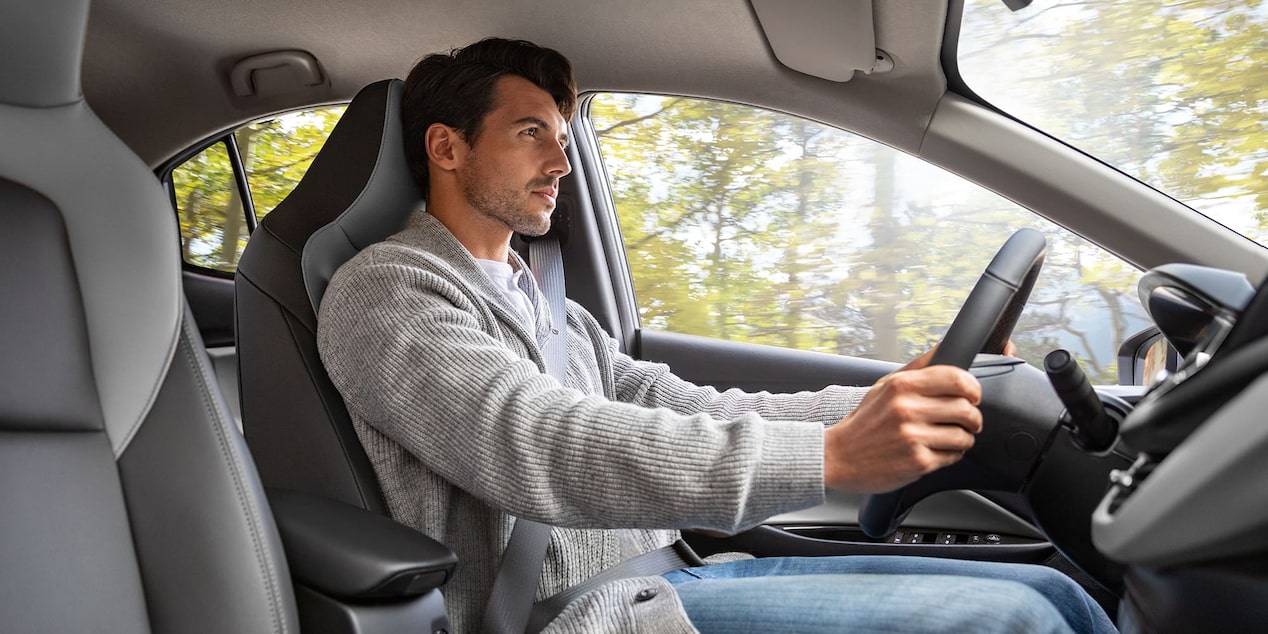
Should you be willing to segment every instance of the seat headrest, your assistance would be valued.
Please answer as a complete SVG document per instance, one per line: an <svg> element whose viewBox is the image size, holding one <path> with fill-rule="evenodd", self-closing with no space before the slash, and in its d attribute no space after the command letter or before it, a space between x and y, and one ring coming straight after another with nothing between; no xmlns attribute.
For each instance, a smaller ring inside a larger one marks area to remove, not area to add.
<svg viewBox="0 0 1268 634"><path fill-rule="evenodd" d="M153 404L175 350L182 313L179 236L172 204L152 171L97 118L79 94L79 67L87 14L87 0L4 1L0 18L0 176L43 201L38 205L58 213L73 266L73 289L80 297L90 365L100 402L101 415L116 455L121 455ZM29 302L5 289L6 302L32 307ZM61 336L44 334L47 345L61 345Z"/></svg>
<svg viewBox="0 0 1268 634"><path fill-rule="evenodd" d="M335 270L362 249L389 236L404 227L409 215L424 204L406 164L400 109L403 81L393 79L374 83L361 90L353 100L297 187L263 222L285 242L302 249L302 264L305 286L315 312ZM302 247L294 242L303 239Z"/></svg>
<svg viewBox="0 0 1268 634"><path fill-rule="evenodd" d="M32 2L8 3L0 20L0 81L0 103L28 107L45 107L67 104L81 99L80 69L88 10L88 0L41 0Z"/></svg>

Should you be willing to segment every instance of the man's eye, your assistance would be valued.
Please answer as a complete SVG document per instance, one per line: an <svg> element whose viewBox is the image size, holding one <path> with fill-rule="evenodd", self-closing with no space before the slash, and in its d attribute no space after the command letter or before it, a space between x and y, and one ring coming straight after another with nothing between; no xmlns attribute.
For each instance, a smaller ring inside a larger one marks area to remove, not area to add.
<svg viewBox="0 0 1268 634"><path fill-rule="evenodd" d="M529 128L525 130L521 133L525 134L529 136L536 136L538 129L536 128Z"/></svg>

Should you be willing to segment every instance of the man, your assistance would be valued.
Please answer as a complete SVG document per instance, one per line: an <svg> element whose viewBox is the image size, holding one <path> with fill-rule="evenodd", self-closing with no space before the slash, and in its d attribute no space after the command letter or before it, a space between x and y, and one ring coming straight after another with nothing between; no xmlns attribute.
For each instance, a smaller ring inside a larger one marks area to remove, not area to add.
<svg viewBox="0 0 1268 634"><path fill-rule="evenodd" d="M547 374L541 350L551 334L551 316L523 262L508 246L513 233L541 236L549 227L560 179L571 170L564 150L576 94L569 63L559 53L526 42L492 39L420 61L408 77L402 107L407 159L427 202L402 232L352 258L333 278L320 307L320 355L346 402L395 518L451 546L462 563L444 592L457 631L477 630L514 521L518 517L555 525L537 597L546 598L638 554L671 544L680 528L740 532L773 515L822 503L826 487L864 493L891 490L959 459L981 427L979 384L966 371L917 360L868 389L839 387L793 395L722 393L683 382L662 366L626 357L585 310L570 302L566 316L567 374L564 386ZM1102 611L1068 579L1050 569L892 557L739 560L611 583L572 602L550 626L559 631L731 631L739 626L807 631L844 629L1049 631L1113 629Z"/></svg>

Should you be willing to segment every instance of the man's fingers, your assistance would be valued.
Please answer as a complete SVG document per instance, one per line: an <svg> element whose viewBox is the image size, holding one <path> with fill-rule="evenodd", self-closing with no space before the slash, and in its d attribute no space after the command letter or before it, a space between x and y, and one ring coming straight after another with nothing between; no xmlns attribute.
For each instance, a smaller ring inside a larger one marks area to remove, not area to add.
<svg viewBox="0 0 1268 634"><path fill-rule="evenodd" d="M971 449L975 442L975 436L959 424L936 424L928 426L930 430L925 445L930 449L937 451L962 453Z"/></svg>
<svg viewBox="0 0 1268 634"><path fill-rule="evenodd" d="M974 435L962 425L950 421L945 424L910 424L907 431L908 437L929 449L937 451L964 451L973 449Z"/></svg>
<svg viewBox="0 0 1268 634"><path fill-rule="evenodd" d="M968 371L950 366L926 366L894 372L877 382L859 406L839 424L825 430L825 485L842 490L865 493L891 490L959 460L974 446L974 437L982 428L982 415L977 405L981 400L981 385ZM928 354L909 365L919 366L927 362Z"/></svg>
<svg viewBox="0 0 1268 634"><path fill-rule="evenodd" d="M933 397L967 398L971 404L976 405L981 401L981 387L977 379L965 370L951 366L940 365L896 373L887 377L883 384L901 393L910 393Z"/></svg>
<svg viewBox="0 0 1268 634"><path fill-rule="evenodd" d="M900 371L919 369L927 367L934 353L937 349L937 344L924 353L901 368Z"/></svg>
<svg viewBox="0 0 1268 634"><path fill-rule="evenodd" d="M935 471L938 469L952 465L960 461L964 456L965 452L961 451L947 450L936 450L931 452L935 457L938 462L937 467L929 472Z"/></svg>
<svg viewBox="0 0 1268 634"><path fill-rule="evenodd" d="M907 424L918 430L925 425L948 424L959 428L970 434L980 433L983 424L980 410L963 397L931 397L914 395L896 397L891 403L890 410L893 419L899 424Z"/></svg>

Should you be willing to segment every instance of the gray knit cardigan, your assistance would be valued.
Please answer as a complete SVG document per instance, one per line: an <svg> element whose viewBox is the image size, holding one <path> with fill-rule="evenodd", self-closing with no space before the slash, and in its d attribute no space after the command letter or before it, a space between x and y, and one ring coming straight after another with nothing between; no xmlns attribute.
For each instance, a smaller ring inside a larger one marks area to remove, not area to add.
<svg viewBox="0 0 1268 634"><path fill-rule="evenodd" d="M633 556L671 543L686 527L737 533L773 515L820 504L824 498L822 475L822 425L836 422L862 399L864 388L830 388L821 392L778 395L697 387L674 376L665 365L637 361L624 354L585 309L570 301L567 313L567 387L545 373L541 345L550 329L549 308L528 274L521 279L536 311L536 325L520 324L512 307L453 235L429 213L415 212L403 231L353 257L333 277L320 307L318 337L320 356L346 403L394 518L450 546L460 558L456 574L443 591L456 632L476 631L515 516L555 525L538 592L540 600ZM550 632L693 632L672 587L658 576L614 582L577 600L549 626ZM652 600L634 601L645 587L659 590ZM525 264L513 253L511 264L519 269Z"/></svg>

